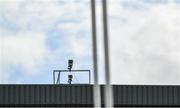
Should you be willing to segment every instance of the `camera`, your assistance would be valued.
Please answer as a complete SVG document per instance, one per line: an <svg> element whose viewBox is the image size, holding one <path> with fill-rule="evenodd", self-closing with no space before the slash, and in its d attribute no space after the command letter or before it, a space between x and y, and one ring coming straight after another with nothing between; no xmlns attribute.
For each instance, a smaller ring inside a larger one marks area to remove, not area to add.
<svg viewBox="0 0 180 108"><path fill-rule="evenodd" d="M73 75L68 75L68 83L71 84L73 77Z"/></svg>
<svg viewBox="0 0 180 108"><path fill-rule="evenodd" d="M68 69L71 71L73 64L73 60L68 60Z"/></svg>

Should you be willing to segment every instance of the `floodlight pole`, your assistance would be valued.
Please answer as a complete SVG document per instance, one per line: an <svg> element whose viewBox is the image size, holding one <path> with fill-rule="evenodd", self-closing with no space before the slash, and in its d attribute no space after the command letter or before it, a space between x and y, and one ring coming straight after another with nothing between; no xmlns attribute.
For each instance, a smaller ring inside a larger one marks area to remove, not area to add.
<svg viewBox="0 0 180 108"><path fill-rule="evenodd" d="M109 42L108 35L108 21L107 16L108 18L107 11L107 0L102 0L102 7L103 13L102 11L103 15L103 24L104 40L104 49L105 59L104 57L105 61L105 76L106 80L105 93L104 91L105 95L105 107L109 108L113 108L113 99L112 86L110 84L110 76L111 78L110 73L109 58L109 44L108 40Z"/></svg>
<svg viewBox="0 0 180 108"><path fill-rule="evenodd" d="M93 72L94 78L94 84L93 88L94 92L93 91L94 95L93 93L94 97L94 107L97 108L101 108L101 96L100 89L100 85L98 85L98 70L97 55L97 41L96 37L97 39L96 32L96 0L91 0L91 13L92 19L91 17L92 21L91 20L92 24L92 42L93 48L92 46L93 58L93 66L94 74Z"/></svg>

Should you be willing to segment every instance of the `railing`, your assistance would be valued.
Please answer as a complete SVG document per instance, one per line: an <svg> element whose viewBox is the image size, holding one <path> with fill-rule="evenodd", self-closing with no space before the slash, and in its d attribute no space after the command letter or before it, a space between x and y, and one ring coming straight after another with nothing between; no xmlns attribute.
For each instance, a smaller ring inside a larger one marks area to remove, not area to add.
<svg viewBox="0 0 180 108"><path fill-rule="evenodd" d="M89 70L54 70L53 73L53 84L61 84L61 79L60 81L61 77L61 73L67 73L65 72L74 73L88 73L88 84L91 84L91 71ZM57 74L57 78L56 76Z"/></svg>

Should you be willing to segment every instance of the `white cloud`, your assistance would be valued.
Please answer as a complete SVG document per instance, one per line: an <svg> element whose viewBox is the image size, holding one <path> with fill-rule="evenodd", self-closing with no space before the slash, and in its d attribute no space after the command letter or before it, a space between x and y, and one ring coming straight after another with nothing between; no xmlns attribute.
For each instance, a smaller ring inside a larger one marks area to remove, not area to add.
<svg viewBox="0 0 180 108"><path fill-rule="evenodd" d="M12 68L11 66L19 65L23 67L25 74L32 74L36 73L43 63L44 58L47 58L50 62L54 62L61 51L72 49L73 56L85 57L90 53L83 53L88 51L91 52L90 45L90 38L87 38L88 34L91 29L90 5L86 5L90 2L77 3L73 4L79 0L64 1L60 0L29 0L31 1L23 0L0 0L0 15L9 22L15 24L19 31L11 32L11 29L0 26L1 41L0 46L2 55L0 59L2 65L0 73L0 81L7 82L11 76L11 72L8 70L6 74L4 69ZM163 5L151 6L136 0L132 2L148 8L140 10L127 9L126 7L122 7L121 2L127 0L120 0L118 1L109 1L109 9L110 19L109 26L110 30L111 56L112 82L117 84L128 83L139 84L143 83L148 84L154 83L159 84L179 84L179 44L178 40L180 35L179 30L180 21L179 18L179 5ZM58 52L49 52L45 45L45 41L46 37L45 32L53 27L57 27L61 31L66 32L67 38L70 43L66 48L55 50ZM98 3L98 35L101 35L102 21L100 6ZM98 47L100 60L99 61L100 65L102 66L103 62L102 50L103 46L99 45ZM83 36L79 36L78 31L84 31ZM98 43L102 43L102 37L98 37ZM102 68L100 69L101 77L103 73ZM133 0L129 0L129 4Z"/></svg>
<svg viewBox="0 0 180 108"><path fill-rule="evenodd" d="M113 4L117 6L110 6L110 12L111 16L110 23L110 33L111 39L110 37L111 60L112 82L118 84L180 84L180 75L179 71L180 69L179 56L180 52L179 45L179 38L180 34L179 29L180 23L179 25L180 10L179 12L180 7L176 4L162 5L154 6L146 10L133 11L125 8L121 8L121 5ZM112 11L116 10L115 15ZM115 8L118 7L118 10Z"/></svg>
<svg viewBox="0 0 180 108"><path fill-rule="evenodd" d="M70 43L69 44L71 45L72 53L73 51L75 55L79 57L88 57L89 53L90 51L91 53L91 49L89 48L90 44L86 42L88 41L86 40L87 38L84 39L71 39Z"/></svg>
<svg viewBox="0 0 180 108"><path fill-rule="evenodd" d="M53 62L53 64L58 57L59 59L60 53L67 51L65 49L73 48L72 56L77 56L80 58L87 47L89 48L90 45L81 45L85 42L80 43L76 41L79 35L78 32L81 31L88 31L90 27L90 10L85 4L90 3L86 1L82 3L75 3L79 0L73 0L69 1L63 0L21 0L0 0L0 16L3 16L0 20L1 25L0 26L0 36L1 44L0 42L1 54L0 63L1 67L0 74L0 82L4 83L8 83L14 71L10 70L11 69L18 67L22 70L24 75L33 74L38 74L43 67L41 66L45 63L45 59L49 61L49 63ZM63 39L70 39L67 41L72 41L73 44L62 47L53 52L48 51L45 41L48 41L46 32L51 29L56 28L60 31L66 32L68 38ZM72 23L67 26L67 22L72 20L78 20L77 25ZM87 37L87 33L86 35L79 40L82 41ZM13 25L13 27L10 27L9 23ZM68 33L71 29L72 33ZM60 24L64 27L59 27ZM82 14L76 14L80 12ZM23 80L19 79L21 82ZM63 56L65 55L60 55Z"/></svg>
<svg viewBox="0 0 180 108"><path fill-rule="evenodd" d="M23 33L19 33L11 35L4 35L0 37L1 43L0 45L1 49L1 61L2 61L1 65L3 69L0 73L5 72L11 71L8 69L15 66L19 66L22 67L23 71L28 74L33 74L33 72L38 72L38 70L36 69L40 68L40 64L42 63L45 56L46 56L47 52L45 45L45 38L43 33L35 33L29 32L25 32Z"/></svg>

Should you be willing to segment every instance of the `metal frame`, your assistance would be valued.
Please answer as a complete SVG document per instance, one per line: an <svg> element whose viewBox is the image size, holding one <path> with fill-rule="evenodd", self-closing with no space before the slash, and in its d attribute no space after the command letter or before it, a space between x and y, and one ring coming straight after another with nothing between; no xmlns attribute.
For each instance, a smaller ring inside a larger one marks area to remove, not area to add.
<svg viewBox="0 0 180 108"><path fill-rule="evenodd" d="M60 81L60 73L67 72L78 72L83 73L81 72L85 73L83 72L90 73L88 74L89 76L89 84L91 84L91 71L89 70L70 70L72 71L66 70L54 70L53 73L53 84L61 84ZM58 76L57 81L55 77L55 76L57 72L58 74Z"/></svg>

